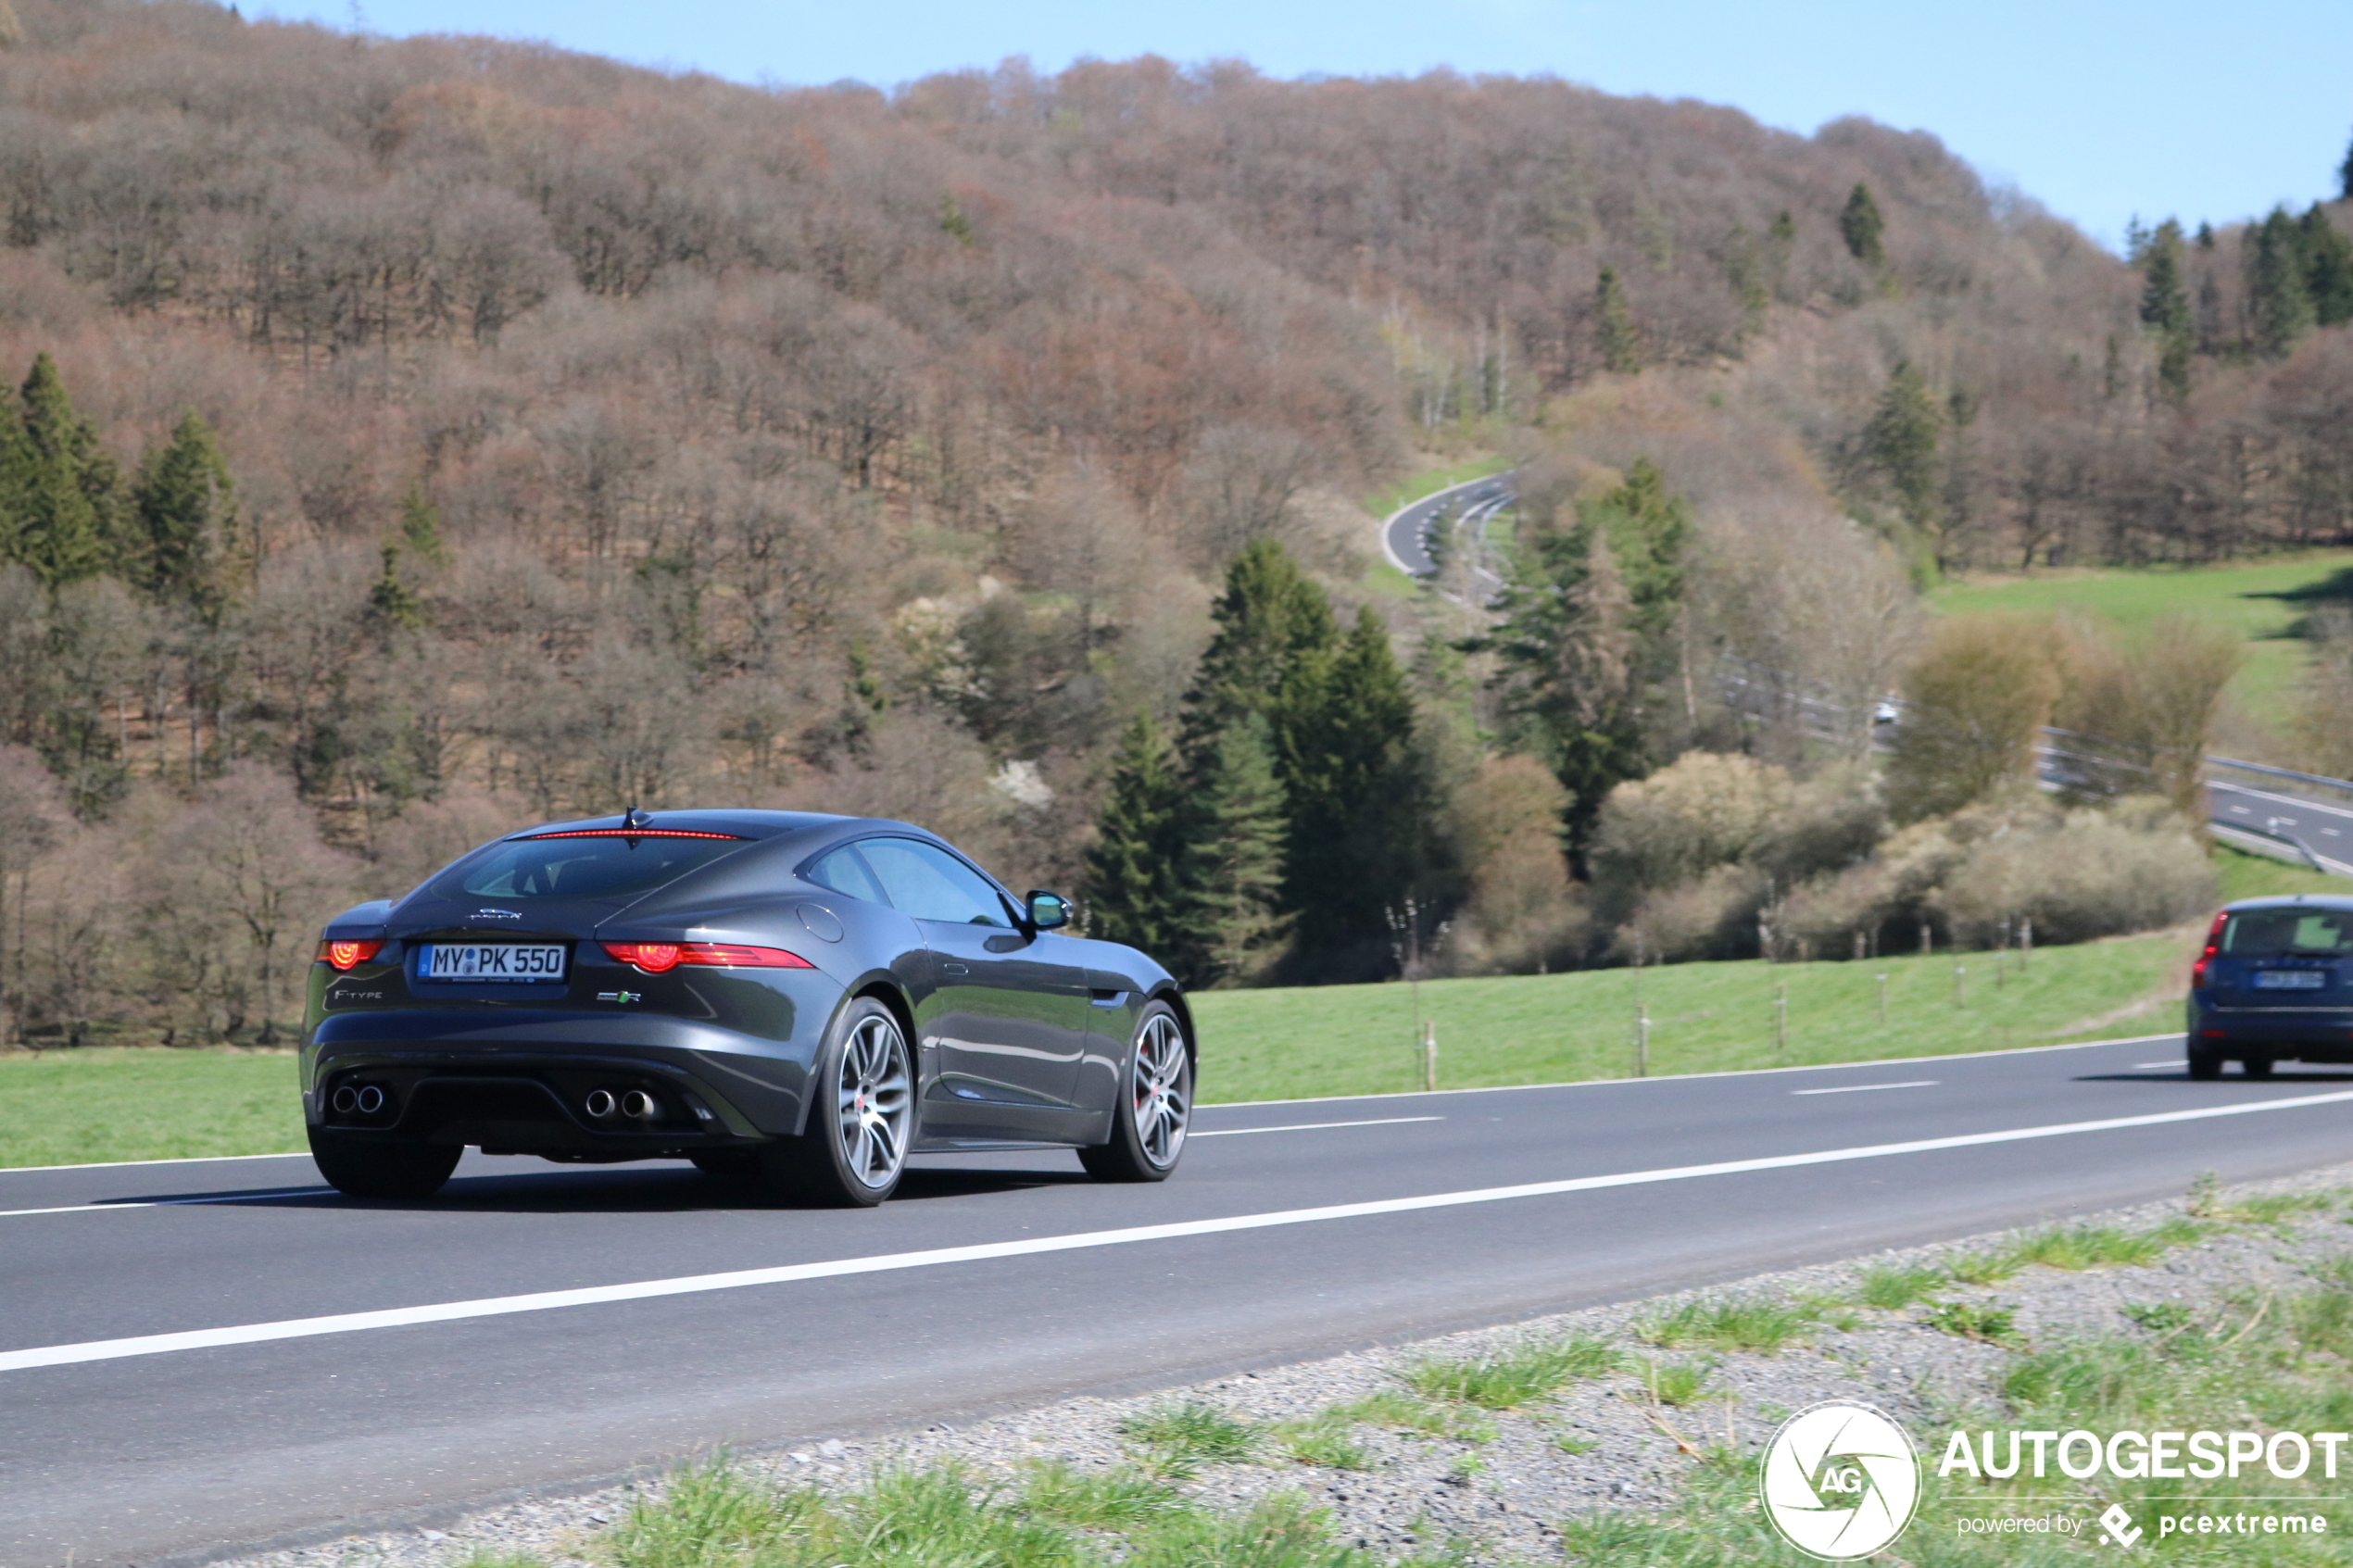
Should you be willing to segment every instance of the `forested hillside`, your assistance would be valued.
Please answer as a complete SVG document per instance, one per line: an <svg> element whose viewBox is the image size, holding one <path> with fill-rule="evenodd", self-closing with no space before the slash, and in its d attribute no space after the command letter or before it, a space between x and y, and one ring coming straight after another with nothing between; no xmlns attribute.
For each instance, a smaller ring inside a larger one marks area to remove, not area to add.
<svg viewBox="0 0 2353 1568"><path fill-rule="evenodd" d="M1014 65L875 89L761 90L489 40L359 37L179 0L0 0L0 369L23 382L0 441L0 1000L14 1029L248 1038L283 1022L317 913L346 897L393 894L470 841L529 817L712 800L899 814L960 836L1014 883L1080 886L1114 932L1165 931L1198 979L1375 974L1434 943L1466 968L1568 962L1599 949L1576 888L1605 791L1699 746L1808 770L1853 746L1801 739L1794 694L1831 690L1859 715L1902 674L1918 583L1952 567L2194 559L2347 537L2353 492L2353 277L2337 204L2246 224L2158 224L2122 261L1917 134L1850 119L1799 137L1723 109L1512 79L1275 82L1239 65L1088 64L1050 78ZM1485 545L1463 541L1443 592L1409 589L1378 565L1365 495L1425 466L1486 451L1522 464L1516 585L1493 613L1466 585ZM1728 713L1728 670L1781 695Z"/></svg>

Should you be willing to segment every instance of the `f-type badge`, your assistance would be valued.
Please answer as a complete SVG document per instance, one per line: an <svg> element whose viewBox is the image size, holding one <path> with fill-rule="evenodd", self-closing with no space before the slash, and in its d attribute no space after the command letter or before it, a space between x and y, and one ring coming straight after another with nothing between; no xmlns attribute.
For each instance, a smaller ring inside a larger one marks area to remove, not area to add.
<svg viewBox="0 0 2353 1568"><path fill-rule="evenodd" d="M521 912L491 908L484 908L475 911L475 919L495 919L518 920L522 918Z"/></svg>
<svg viewBox="0 0 2353 1568"><path fill-rule="evenodd" d="M596 1000L623 1003L631 1003L643 999L642 994L625 990L602 992L596 994Z"/></svg>

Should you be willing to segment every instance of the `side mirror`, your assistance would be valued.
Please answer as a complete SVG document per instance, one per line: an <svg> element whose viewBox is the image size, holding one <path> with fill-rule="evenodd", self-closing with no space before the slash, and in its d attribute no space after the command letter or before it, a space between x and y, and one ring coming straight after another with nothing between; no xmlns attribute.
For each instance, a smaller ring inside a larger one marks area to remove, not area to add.
<svg viewBox="0 0 2353 1568"><path fill-rule="evenodd" d="M1071 917L1070 905L1060 896L1042 890L1032 890L1025 897L1026 918L1033 927L1041 931L1062 927L1069 923Z"/></svg>

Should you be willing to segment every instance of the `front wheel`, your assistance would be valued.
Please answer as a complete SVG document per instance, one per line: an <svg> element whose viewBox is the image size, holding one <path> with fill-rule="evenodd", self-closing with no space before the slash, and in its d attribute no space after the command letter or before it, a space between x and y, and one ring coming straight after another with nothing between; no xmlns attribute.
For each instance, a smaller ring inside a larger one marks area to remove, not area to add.
<svg viewBox="0 0 2353 1568"><path fill-rule="evenodd" d="M812 1102L803 1134L762 1148L761 1167L772 1189L788 1199L838 1207L867 1207L880 1204L896 1191L915 1131L913 1076L910 1053L896 1016L877 999L863 997L849 1005L812 1081Z"/></svg>
<svg viewBox="0 0 2353 1568"><path fill-rule="evenodd" d="M422 1198L438 1191L451 1176L464 1150L461 1146L358 1136L322 1128L310 1128L308 1135L314 1160L325 1181L347 1196L382 1198Z"/></svg>
<svg viewBox="0 0 2353 1568"><path fill-rule="evenodd" d="M1155 1000L1144 1009L1120 1101L1114 1108L1111 1142L1078 1150L1083 1167L1099 1181L1158 1182L1171 1174L1179 1160L1189 1126L1193 1087L1193 1061L1173 1008Z"/></svg>

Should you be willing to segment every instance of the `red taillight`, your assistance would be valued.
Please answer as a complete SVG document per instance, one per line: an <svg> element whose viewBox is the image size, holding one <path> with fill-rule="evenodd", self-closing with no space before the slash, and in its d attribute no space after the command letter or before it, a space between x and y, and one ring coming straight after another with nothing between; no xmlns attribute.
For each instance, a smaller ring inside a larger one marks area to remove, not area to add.
<svg viewBox="0 0 2353 1568"><path fill-rule="evenodd" d="M321 940L315 959L329 964L338 972L346 972L359 963L371 960L385 945L384 940Z"/></svg>
<svg viewBox="0 0 2353 1568"><path fill-rule="evenodd" d="M786 950L764 947L715 943L651 943L607 942L600 944L609 957L648 973L661 973L679 966L741 967L813 969L807 960Z"/></svg>
<svg viewBox="0 0 2353 1568"><path fill-rule="evenodd" d="M2217 914L2211 925L2201 955L2194 963L2192 973L2193 989L2201 988L2205 985L2210 961L2218 951L2221 937L2230 915L2227 910Z"/></svg>

